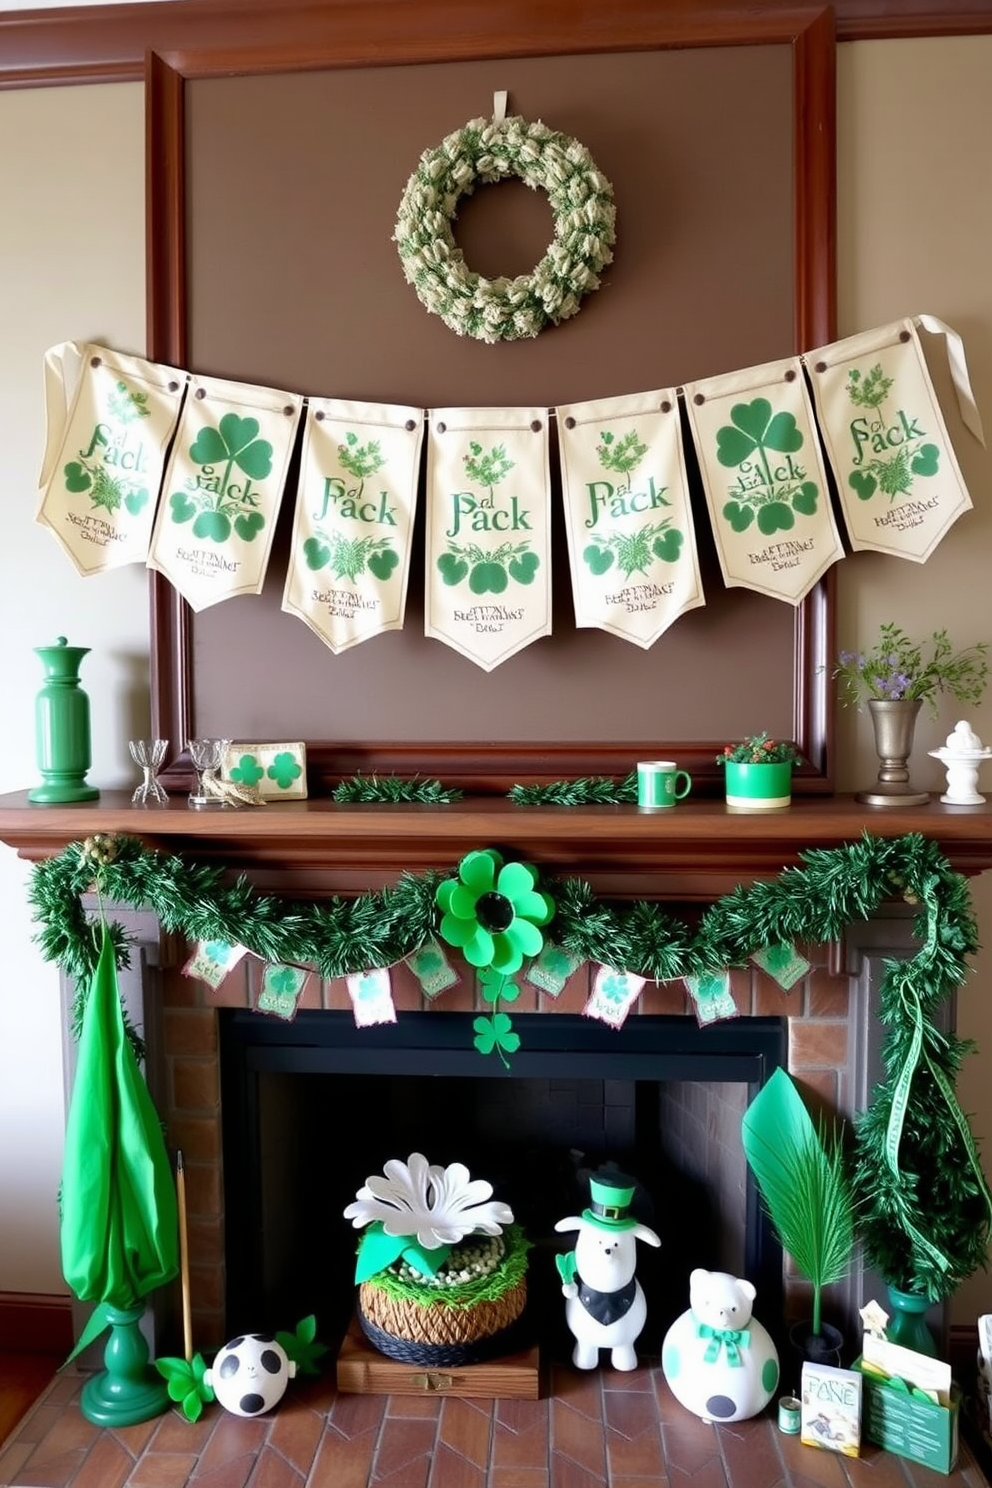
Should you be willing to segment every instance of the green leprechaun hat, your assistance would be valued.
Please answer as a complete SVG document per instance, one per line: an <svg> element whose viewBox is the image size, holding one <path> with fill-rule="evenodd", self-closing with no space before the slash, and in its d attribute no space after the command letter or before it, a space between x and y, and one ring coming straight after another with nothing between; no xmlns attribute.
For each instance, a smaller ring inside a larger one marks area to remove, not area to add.
<svg viewBox="0 0 992 1488"><path fill-rule="evenodd" d="M635 1180L620 1172L602 1169L590 1176L590 1206L583 1211L582 1218L590 1224L607 1231L629 1230L636 1227L637 1222L629 1213L635 1190Z"/></svg>

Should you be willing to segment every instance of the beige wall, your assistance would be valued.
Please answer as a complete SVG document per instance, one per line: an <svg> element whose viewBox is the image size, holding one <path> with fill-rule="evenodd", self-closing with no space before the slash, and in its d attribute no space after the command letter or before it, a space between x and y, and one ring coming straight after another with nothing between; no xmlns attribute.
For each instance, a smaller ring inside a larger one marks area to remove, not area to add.
<svg viewBox="0 0 992 1488"><path fill-rule="evenodd" d="M0 632L4 639L4 787L21 788L34 780L32 706L41 671L31 649L61 633L93 648L82 673L94 707L94 782L107 786L131 778L125 739L147 727L145 576L137 569L86 582L76 579L48 533L33 524L35 481L42 445L41 363L44 349L59 340L92 337L135 351L143 348L142 99L139 85L0 93L0 138L18 145L0 153L0 199L5 207L0 249L0 445L4 452L6 541L0 547ZM917 312L936 313L964 335L978 401L992 436L992 195L986 155L992 135L992 36L847 45L839 49L839 331L847 333ZM4 926L5 974L0 989L0 1290L64 1291L58 1262L56 1209L62 1122L60 1034L55 978L32 945L24 902L25 868L5 848L0 851L0 903L10 906ZM990 457L973 442L958 451L975 504L924 567L864 554L839 565L840 643L854 646L889 617L919 635L944 624L961 644L992 635ZM982 1076L992 1054L992 962L984 953L960 1002L960 1027L983 1047L967 1064L960 1088L992 1167L992 1082ZM865 717L841 712L839 787L852 789L874 779L874 757ZM924 752L942 741L959 713L950 702L936 724L921 720L913 771L922 784L938 787L942 772ZM992 873L974 886L981 931L992 939ZM956 1298L956 1320L965 1321L985 1305L979 1277ZM992 696L970 715L980 733L992 740Z"/></svg>

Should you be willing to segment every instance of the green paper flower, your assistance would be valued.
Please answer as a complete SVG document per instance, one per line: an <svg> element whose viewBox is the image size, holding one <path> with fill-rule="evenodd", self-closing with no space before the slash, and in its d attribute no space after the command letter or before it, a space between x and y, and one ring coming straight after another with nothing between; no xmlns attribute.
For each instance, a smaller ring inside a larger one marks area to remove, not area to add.
<svg viewBox="0 0 992 1488"><path fill-rule="evenodd" d="M536 890L537 870L530 865L518 862L503 865L502 857L493 848L468 853L459 864L457 879L448 879L437 888L436 899L444 913L438 932L448 944L460 948L467 961L476 968L491 968L505 976L520 969L525 956L538 955L544 943L540 927L549 923L554 913L554 903L550 896Z"/></svg>

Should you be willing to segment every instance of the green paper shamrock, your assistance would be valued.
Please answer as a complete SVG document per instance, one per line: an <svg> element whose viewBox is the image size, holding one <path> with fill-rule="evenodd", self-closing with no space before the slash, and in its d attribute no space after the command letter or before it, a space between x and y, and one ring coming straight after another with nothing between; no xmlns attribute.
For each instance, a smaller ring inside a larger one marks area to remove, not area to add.
<svg viewBox="0 0 992 1488"><path fill-rule="evenodd" d="M511 1019L504 1013L495 1013L490 1019L479 1017L474 1020L473 1027L475 1032L474 1045L481 1054L489 1054L496 1050L514 1054L520 1047L520 1036L512 1031Z"/></svg>
<svg viewBox="0 0 992 1488"><path fill-rule="evenodd" d="M237 783L253 788L263 776L264 772L263 768L253 754L243 754L238 763L230 772L230 778Z"/></svg>
<svg viewBox="0 0 992 1488"><path fill-rule="evenodd" d="M266 771L268 778L274 781L280 790L287 790L302 773L302 767L292 753L285 750L275 755L272 763Z"/></svg>
<svg viewBox="0 0 992 1488"><path fill-rule="evenodd" d="M459 864L458 877L446 880L436 890L436 901L444 912L438 932L447 943L461 949L468 963L479 968L492 967L497 973L508 975L520 969L525 955L537 955L544 944L540 927L548 923L555 912L552 898L536 890L538 874L532 866L517 862L504 865L501 855L492 848L468 853Z"/></svg>
<svg viewBox="0 0 992 1488"><path fill-rule="evenodd" d="M196 1422L202 1413L204 1403L212 1403L215 1398L213 1390L205 1381L206 1365L201 1355L197 1352L189 1362L177 1357L163 1357L155 1360L155 1367L166 1381L169 1398L179 1405L188 1421Z"/></svg>
<svg viewBox="0 0 992 1488"><path fill-rule="evenodd" d="M327 1347L316 1340L316 1317L311 1314L299 1322L294 1332L278 1331L275 1336L289 1359L296 1363L298 1374L315 1375L319 1373L317 1362L327 1351Z"/></svg>

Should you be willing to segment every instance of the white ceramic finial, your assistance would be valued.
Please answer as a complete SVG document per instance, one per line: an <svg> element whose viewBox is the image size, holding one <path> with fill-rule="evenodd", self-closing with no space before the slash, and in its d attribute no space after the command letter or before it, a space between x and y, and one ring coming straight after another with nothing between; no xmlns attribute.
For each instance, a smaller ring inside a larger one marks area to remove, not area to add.
<svg viewBox="0 0 992 1488"><path fill-rule="evenodd" d="M992 750L986 748L967 720L960 720L941 749L929 751L931 756L942 761L947 769L947 789L940 798L943 803L955 805L983 805L986 799L977 791L978 768L981 761L992 756Z"/></svg>

